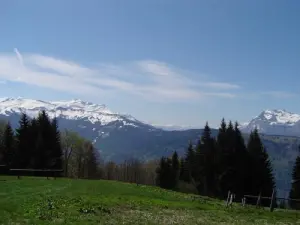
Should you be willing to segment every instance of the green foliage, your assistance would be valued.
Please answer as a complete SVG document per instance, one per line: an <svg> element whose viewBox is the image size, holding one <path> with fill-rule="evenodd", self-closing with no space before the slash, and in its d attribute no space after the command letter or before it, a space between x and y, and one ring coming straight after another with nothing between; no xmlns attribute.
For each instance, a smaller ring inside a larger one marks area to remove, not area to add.
<svg viewBox="0 0 300 225"><path fill-rule="evenodd" d="M275 182L273 174L272 167L268 154L265 149L259 136L257 129L255 129L250 135L247 147L250 157L249 159L251 163L250 165L251 177L250 175L251 184L249 192L251 191L252 194L257 194L261 193L263 197L264 196L271 196L272 192L275 187Z"/></svg>
<svg viewBox="0 0 300 225"><path fill-rule="evenodd" d="M16 130L16 154L14 158L13 168L24 169L29 168L33 165L30 165L30 159L32 155L32 151L31 149L33 146L31 142L30 126L30 122L28 117L24 112L21 116L19 123L19 127Z"/></svg>
<svg viewBox="0 0 300 225"><path fill-rule="evenodd" d="M14 134L12 129L10 125L10 123L7 123L4 130L2 142L3 156L2 161L4 165L10 166L14 157L15 151L15 143Z"/></svg>
<svg viewBox="0 0 300 225"><path fill-rule="evenodd" d="M9 123L5 127L1 137L0 155L2 163L6 164L9 168L18 169L62 169L62 153L60 137L60 133L58 130L56 119L51 121L45 111L42 111L39 115L37 119L30 120L24 112L20 117L19 126L16 130L16 134L15 135Z"/></svg>
<svg viewBox="0 0 300 225"><path fill-rule="evenodd" d="M295 164L293 169L292 178L292 187L290 193L290 199L300 199L300 157L299 155L296 159ZM296 200L291 200L290 203L289 203L292 208L296 209L300 209L300 203L295 201Z"/></svg>
<svg viewBox="0 0 300 225"><path fill-rule="evenodd" d="M157 185L161 187L162 188L175 190L177 188L179 180L180 166L178 155L176 152L174 152L171 159L163 157L161 158L159 166L156 170L157 175L156 180Z"/></svg>
<svg viewBox="0 0 300 225"><path fill-rule="evenodd" d="M227 127L225 120L222 120L216 140L211 134L211 130L207 122L194 150L191 142L186 151L185 158L181 160L180 176L180 180L192 184L198 190L198 194L208 196L212 196L224 199L229 191L233 192L239 200L246 194L257 195L260 193L264 196L271 196L273 189L275 185L272 168L269 157L256 130L251 133L246 148L244 139L241 133L237 121L234 125L230 120ZM167 161L163 158L161 165L167 167ZM180 187L185 187L181 183ZM168 174L166 177L170 177Z"/></svg>

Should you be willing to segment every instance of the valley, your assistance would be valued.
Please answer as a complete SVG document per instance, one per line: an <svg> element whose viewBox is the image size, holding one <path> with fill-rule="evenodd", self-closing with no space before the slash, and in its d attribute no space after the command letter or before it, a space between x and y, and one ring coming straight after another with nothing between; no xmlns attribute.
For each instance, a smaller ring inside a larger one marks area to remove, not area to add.
<svg viewBox="0 0 300 225"><path fill-rule="evenodd" d="M165 130L142 122L129 115L124 115L111 112L105 105L99 105L79 100L46 102L46 101L18 98L4 98L0 100L0 119L5 120L9 120L13 128L18 127L18 121L22 112L26 112L31 117L36 117L40 111L45 109L50 118L57 117L60 130L68 129L75 131L81 136L89 140L91 140L100 153L102 160L109 161L121 162L125 160L134 158L144 161L158 159L162 156L170 156L175 150L182 157L190 141L195 144L202 133L203 129L171 130ZM291 171L296 157L299 151L300 138L295 136L273 134L261 132L261 137L266 148L271 158L273 164L278 192L281 196L286 196L290 190ZM297 127L296 114L286 113L285 116L283 111L274 111L274 115L270 116L271 112L267 111L262 113L251 121L248 126L242 125L240 130L244 131L244 138L247 143L249 128L257 124L259 131L270 131L270 127L276 126L275 122L279 116L279 126L282 127L284 122L289 123L285 126L292 127L290 120L293 120ZM217 135L218 130L214 129L211 131L213 136ZM270 120L268 125L267 117ZM264 127L261 126L263 120ZM285 121L281 118L284 117Z"/></svg>

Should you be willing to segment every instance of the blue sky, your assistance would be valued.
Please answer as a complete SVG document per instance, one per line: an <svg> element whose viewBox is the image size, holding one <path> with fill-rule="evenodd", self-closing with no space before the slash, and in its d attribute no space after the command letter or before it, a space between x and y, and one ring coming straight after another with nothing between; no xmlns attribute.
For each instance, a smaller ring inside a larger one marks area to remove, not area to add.
<svg viewBox="0 0 300 225"><path fill-rule="evenodd" d="M211 1L191 0L184 1L174 0L84 0L53 0L49 1L27 0L5 0L0 2L0 97L22 97L46 100L64 100L76 98L105 104L113 111L130 114L141 120L156 124L168 124L201 126L207 121L213 126L218 125L222 117L243 122L247 121L265 109L285 109L289 111L300 113L299 95L300 77L300 0L245 0Z"/></svg>

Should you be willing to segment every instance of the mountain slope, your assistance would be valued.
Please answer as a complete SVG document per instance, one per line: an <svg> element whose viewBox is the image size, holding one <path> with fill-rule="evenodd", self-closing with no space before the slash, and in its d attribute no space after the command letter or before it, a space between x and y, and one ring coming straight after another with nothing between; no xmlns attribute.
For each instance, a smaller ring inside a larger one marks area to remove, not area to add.
<svg viewBox="0 0 300 225"><path fill-rule="evenodd" d="M57 116L59 127L61 129L69 129L77 132L82 136L92 141L104 160L112 160L118 162L134 157L142 160L157 159L162 156L168 156L176 150L182 156L190 140L195 144L202 132L202 129L177 130L167 131L144 123L128 115L124 115L112 112L103 105L99 105L78 100L49 102L37 100L18 98L4 98L0 100L0 119L9 120L13 128L17 127L21 112L26 112L29 116L34 117L38 115L39 111L44 110L52 117ZM290 173L295 159L298 152L298 147L300 143L300 138L294 137L261 134L262 139L272 160L276 174L277 186L281 189L283 193L290 188ZM242 130L246 131L245 138L247 142L248 136L248 132L256 125L262 133L270 133L272 127L276 129L281 126L292 127L292 128L298 124L298 117L293 114L288 114L284 111L265 111L247 124L242 126ZM217 129L212 129L212 133L214 137L217 133ZM274 133L280 134L280 129Z"/></svg>
<svg viewBox="0 0 300 225"><path fill-rule="evenodd" d="M296 136L300 136L300 115L298 114L292 113L285 110L265 110L256 117L252 119L249 123L246 124L241 126L241 130L245 133L249 133L256 127L259 131L261 133L272 135Z"/></svg>
<svg viewBox="0 0 300 225"><path fill-rule="evenodd" d="M15 113L19 114L23 112L32 117L36 117L41 110L45 110L48 114L50 118L57 117L66 119L71 120L82 120L93 124L97 124L106 125L112 122L117 122L115 121L123 122L124 125L137 126L141 125L145 126L146 125L129 115L123 115L111 112L105 105L100 105L82 101L79 99L68 101L55 101L49 102L45 101L28 99L20 98L0 98L0 114L5 116L9 116Z"/></svg>

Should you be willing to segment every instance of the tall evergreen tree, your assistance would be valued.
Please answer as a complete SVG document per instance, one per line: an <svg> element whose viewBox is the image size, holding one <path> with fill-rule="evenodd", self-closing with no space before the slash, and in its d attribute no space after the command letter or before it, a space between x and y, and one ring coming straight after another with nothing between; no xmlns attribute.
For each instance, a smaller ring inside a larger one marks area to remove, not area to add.
<svg viewBox="0 0 300 225"><path fill-rule="evenodd" d="M224 118L223 118L220 125L218 132L217 139L218 159L218 164L216 168L217 170L218 178L218 186L217 184L218 192L218 196L223 197L225 197L230 185L229 184L228 178L229 164L228 166L229 158L229 154L228 147L229 149L228 140L228 134L227 125Z"/></svg>
<svg viewBox="0 0 300 225"><path fill-rule="evenodd" d="M184 158L180 158L180 169L179 176L179 180L184 181L185 181L185 173L186 169L185 162Z"/></svg>
<svg viewBox="0 0 300 225"><path fill-rule="evenodd" d="M16 130L16 153L14 167L21 169L24 169L29 167L32 154L31 153L31 148L34 146L31 146L29 142L30 138L29 127L30 122L28 116L24 113L23 112L19 121L19 126Z"/></svg>
<svg viewBox="0 0 300 225"><path fill-rule="evenodd" d="M54 169L62 169L62 150L61 146L60 133L58 129L57 120L55 117L52 121L51 126L51 140L52 138L50 153L50 157L52 161L49 166L49 168ZM94 154L93 149L90 149L88 150L92 152L89 154ZM88 156L92 157L92 155L90 155Z"/></svg>
<svg viewBox="0 0 300 225"><path fill-rule="evenodd" d="M227 136L226 138L227 132L227 125L224 118L223 118L221 122L220 126L218 130L217 141L218 147L220 150L220 151L224 152L226 148Z"/></svg>
<svg viewBox="0 0 300 225"><path fill-rule="evenodd" d="M196 160L195 151L191 142L190 141L188 147L186 151L184 164L183 167L184 168L183 175L183 180L187 182L191 182L191 179L195 177L196 168L197 164Z"/></svg>
<svg viewBox="0 0 300 225"><path fill-rule="evenodd" d="M3 158L3 163L8 166L11 167L13 162L13 159L15 159L15 139L13 131L9 122L7 124L4 131L3 138L3 146L2 146L4 151Z"/></svg>
<svg viewBox="0 0 300 225"><path fill-rule="evenodd" d="M200 184L198 187L199 194L200 193L204 195L215 195L216 183L216 175L217 175L215 166L216 166L217 155L215 139L211 137L211 130L208 124L209 123L206 123L201 138L201 142L199 142L196 148L196 154L197 166L196 179Z"/></svg>
<svg viewBox="0 0 300 225"><path fill-rule="evenodd" d="M90 142L86 142L85 144L86 152L86 160L85 165L86 163L86 173L87 175L85 177L90 179L95 177L97 173L97 161L96 154L94 146Z"/></svg>
<svg viewBox="0 0 300 225"><path fill-rule="evenodd" d="M251 185L251 180L250 178L251 172L249 169L249 155L246 148L245 141L239 129L239 125L236 121L234 127L234 145L235 151L233 155L232 156L234 161L235 179L234 186L235 184L235 191L238 196L241 197L247 192L247 188Z"/></svg>
<svg viewBox="0 0 300 225"><path fill-rule="evenodd" d="M300 199L300 157L299 155L296 159L292 174L292 187L290 191L290 196L289 194L290 199ZM300 209L300 203L292 200L290 202L290 206L294 209Z"/></svg>
<svg viewBox="0 0 300 225"><path fill-rule="evenodd" d="M173 187L172 181L171 179L172 169L171 160L167 158L163 157L162 157L160 161L159 167L157 168L156 173L157 173L156 180L157 185L161 187L162 188L168 189L172 189Z"/></svg>
<svg viewBox="0 0 300 225"><path fill-rule="evenodd" d="M222 152L222 171L220 176L221 196L224 198L229 190L240 196L242 196L244 192L244 180L248 179L244 175L244 167L246 160L247 162L246 155L246 147L241 133L238 127L237 121L233 127L232 121L230 121L226 130L226 142L225 147Z"/></svg>
<svg viewBox="0 0 300 225"><path fill-rule="evenodd" d="M39 169L45 169L50 168L53 164L52 154L53 138L53 131L50 119L45 111L43 111L38 115L37 119L38 129L37 146L36 144L37 149L36 150L37 154L36 163L36 167Z"/></svg>
<svg viewBox="0 0 300 225"><path fill-rule="evenodd" d="M249 194L257 194L261 193L263 197L264 196L271 196L274 188L275 188L275 180L273 175L272 166L267 153L259 136L257 129L253 129L255 130L251 132L249 139L247 147L249 153L251 164L250 168L251 172L251 184Z"/></svg>
<svg viewBox="0 0 300 225"><path fill-rule="evenodd" d="M29 130L29 137L27 141L28 142L28 146L30 146L30 155L31 155L29 164L29 168L38 168L38 163L39 158L38 145L41 139L38 128L38 124L36 118L34 118L30 121Z"/></svg>
<svg viewBox="0 0 300 225"><path fill-rule="evenodd" d="M179 179L180 165L179 158L177 152L175 151L172 156L172 163L171 161L172 167L172 185L175 189L177 187Z"/></svg>

